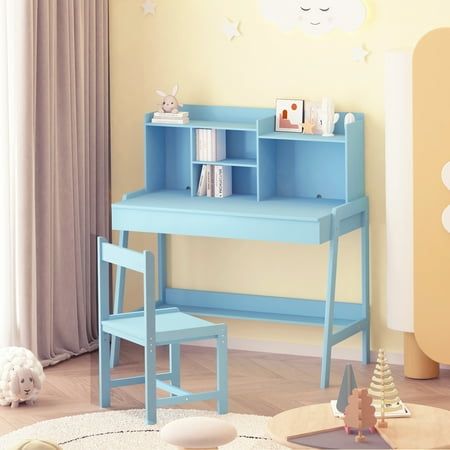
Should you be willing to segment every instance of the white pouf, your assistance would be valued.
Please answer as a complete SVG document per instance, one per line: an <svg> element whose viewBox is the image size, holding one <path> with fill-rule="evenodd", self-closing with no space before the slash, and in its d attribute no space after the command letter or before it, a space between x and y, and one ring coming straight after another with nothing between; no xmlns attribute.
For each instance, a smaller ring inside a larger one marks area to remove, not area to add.
<svg viewBox="0 0 450 450"><path fill-rule="evenodd" d="M227 422L216 418L196 417L185 418L174 421L164 426L161 430L160 435L162 440L168 443L186 450L195 449L215 449L232 441L237 437L237 432L235 427Z"/></svg>

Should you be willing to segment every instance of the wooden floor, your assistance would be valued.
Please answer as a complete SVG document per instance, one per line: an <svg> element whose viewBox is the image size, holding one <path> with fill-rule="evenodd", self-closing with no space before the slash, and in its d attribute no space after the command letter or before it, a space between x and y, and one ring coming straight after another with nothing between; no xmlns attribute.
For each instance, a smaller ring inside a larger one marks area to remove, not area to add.
<svg viewBox="0 0 450 450"><path fill-rule="evenodd" d="M346 361L336 360L332 361L331 387L324 390L319 389L320 369L320 358L237 351L230 351L229 358L229 412L258 414L271 416L284 410L308 404L324 402L336 398ZM45 370L47 378L37 404L33 406L21 406L15 409L0 406L0 435L37 421L69 415L98 411L97 400L97 352L77 357ZM392 366L393 375L403 401L423 404L450 409L450 371L442 371L440 379L423 381L404 379L401 367ZM211 348L184 346L182 352L182 373L183 387L189 390L201 390L215 385L215 350ZM143 408L143 386L138 385L113 390L113 409ZM126 343L122 350L121 365L114 373L124 375L142 372L142 348ZM374 365L364 366L358 362L352 362L359 387L369 385ZM215 409L214 402L197 402L183 407L201 409ZM163 347L158 354L159 369L167 368L167 351Z"/></svg>

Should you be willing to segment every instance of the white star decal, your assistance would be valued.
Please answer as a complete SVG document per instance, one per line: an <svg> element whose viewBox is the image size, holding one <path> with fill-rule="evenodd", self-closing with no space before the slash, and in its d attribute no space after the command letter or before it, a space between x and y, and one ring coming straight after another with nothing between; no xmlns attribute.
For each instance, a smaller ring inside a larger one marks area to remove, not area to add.
<svg viewBox="0 0 450 450"><path fill-rule="evenodd" d="M225 34L230 41L235 37L239 37L241 34L238 29L240 21L232 21L228 19L225 19L223 29L224 34Z"/></svg>
<svg viewBox="0 0 450 450"><path fill-rule="evenodd" d="M365 49L363 45L361 45L361 46L353 48L352 51L352 57L353 61L358 62L366 62L366 57L371 53Z"/></svg>
<svg viewBox="0 0 450 450"><path fill-rule="evenodd" d="M144 15L152 14L153 16L155 13L155 11L156 5L153 0L146 0L142 3L142 7L144 11Z"/></svg>

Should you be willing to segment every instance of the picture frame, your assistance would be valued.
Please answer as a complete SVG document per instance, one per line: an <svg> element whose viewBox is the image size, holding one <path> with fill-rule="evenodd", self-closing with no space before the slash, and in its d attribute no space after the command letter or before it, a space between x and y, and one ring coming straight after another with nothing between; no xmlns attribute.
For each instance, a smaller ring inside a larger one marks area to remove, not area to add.
<svg viewBox="0 0 450 450"><path fill-rule="evenodd" d="M304 100L298 99L276 99L276 131L303 133L304 113Z"/></svg>

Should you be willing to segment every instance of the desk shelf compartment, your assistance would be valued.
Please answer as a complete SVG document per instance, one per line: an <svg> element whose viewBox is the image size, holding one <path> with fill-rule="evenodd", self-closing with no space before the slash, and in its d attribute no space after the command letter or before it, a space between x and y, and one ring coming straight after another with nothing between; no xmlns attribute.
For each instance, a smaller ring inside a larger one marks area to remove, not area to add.
<svg viewBox="0 0 450 450"><path fill-rule="evenodd" d="M146 127L145 140L146 144L145 159L145 190L148 192L154 192L164 190L178 190L182 191L191 189L191 172L190 167L191 159L190 130L185 128L160 126L158 127Z"/></svg>
<svg viewBox="0 0 450 450"><path fill-rule="evenodd" d="M226 159L214 161L200 161L196 159L197 155L197 138L196 129L194 129L191 138L192 172L192 186L198 186L202 167L204 165L218 166L220 165L232 167L232 189L233 195L254 195L256 201L257 187L257 149L256 130L249 131L237 130L234 129L225 131L226 147ZM192 196L196 195L197 189L192 189Z"/></svg>

